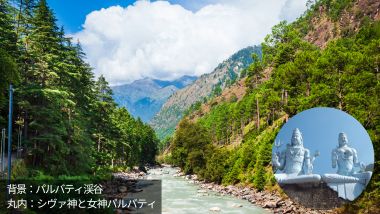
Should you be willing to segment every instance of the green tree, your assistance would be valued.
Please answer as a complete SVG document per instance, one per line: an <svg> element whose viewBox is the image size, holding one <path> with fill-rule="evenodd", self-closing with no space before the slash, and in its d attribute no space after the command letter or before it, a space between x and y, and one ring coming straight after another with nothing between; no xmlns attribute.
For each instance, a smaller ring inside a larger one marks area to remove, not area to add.
<svg viewBox="0 0 380 214"><path fill-rule="evenodd" d="M5 120L4 119L6 113L1 110L2 109L6 109L7 98L7 89L10 83L17 83L19 79L18 67L16 58L17 54L16 39L16 34L15 34L10 10L11 8L7 1L1 0L0 3L0 58L0 73L1 79L0 83L0 125L4 124Z"/></svg>
<svg viewBox="0 0 380 214"><path fill-rule="evenodd" d="M193 173L198 171L205 167L206 162L205 158L209 150L210 142L210 138L209 134L205 128L200 125L196 123L195 124L185 119L179 123L178 128L172 142L172 156L174 164L179 166L184 169L186 173Z"/></svg>

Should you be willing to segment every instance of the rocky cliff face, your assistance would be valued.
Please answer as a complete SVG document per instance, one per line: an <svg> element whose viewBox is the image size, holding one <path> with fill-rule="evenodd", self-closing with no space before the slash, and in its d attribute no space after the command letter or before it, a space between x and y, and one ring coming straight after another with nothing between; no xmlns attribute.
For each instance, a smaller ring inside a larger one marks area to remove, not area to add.
<svg viewBox="0 0 380 214"><path fill-rule="evenodd" d="M220 64L211 73L202 75L193 83L182 89L177 91L167 100L158 113L152 120L150 123L161 139L173 133L176 125L182 117L185 110L189 108L193 104L199 101L202 101L210 97L216 90L218 88L222 90L233 83L240 78L242 70L252 63L252 54L255 53L261 55L261 47L249 47L242 49Z"/></svg>
<svg viewBox="0 0 380 214"><path fill-rule="evenodd" d="M315 9L312 16L305 18L309 18L308 22L308 26L307 33L304 39L322 48L324 48L329 41L335 39L349 36L358 32L362 24L367 20L380 20L380 1L376 0L356 0L350 2L340 13L336 12L338 9L330 5L330 7L327 5L320 2Z"/></svg>

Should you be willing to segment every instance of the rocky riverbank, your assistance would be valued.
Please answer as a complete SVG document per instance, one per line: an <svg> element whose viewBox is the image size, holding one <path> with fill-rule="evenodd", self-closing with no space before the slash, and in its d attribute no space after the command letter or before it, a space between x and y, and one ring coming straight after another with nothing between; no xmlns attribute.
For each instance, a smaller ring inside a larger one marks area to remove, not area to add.
<svg viewBox="0 0 380 214"><path fill-rule="evenodd" d="M290 199L284 198L273 192L265 191L258 191L253 188L245 187L240 187L231 185L227 186L224 186L213 183L209 183L199 180L197 175L186 175L177 168L177 173L172 176L177 177L181 177L185 179L189 180L190 183L198 184L201 190L198 190L198 194L207 194L211 191L216 192L222 195L230 195L242 199L247 200L253 204L261 207L271 212L276 213L291 213L302 214L306 213L317 214L324 214L337 213L332 210L316 210L304 207L297 204ZM221 210L221 208L215 207L211 210L216 212Z"/></svg>
<svg viewBox="0 0 380 214"><path fill-rule="evenodd" d="M135 167L131 171L125 172L118 172L112 174L112 179L103 183L102 182L103 190L103 196L110 200L117 199L123 199L127 198L132 193L137 193L143 191L142 189L138 188L138 181L146 178L147 172L145 168L143 169ZM126 214L136 212L136 209L132 208L115 209L115 213L120 214Z"/></svg>
<svg viewBox="0 0 380 214"><path fill-rule="evenodd" d="M302 214L306 213L317 214L324 214L337 213L333 210L316 210L303 207L289 199L281 197L278 193L266 191L258 191L253 188L236 186L233 185L225 186L213 183L208 183L199 179L197 175L186 175L178 168L167 165L147 167L144 170L135 168L129 172L119 172L113 174L113 180L128 180L128 181L140 179L145 179L148 174L150 169L159 168L159 173L164 174L169 173L164 169L168 167L176 169L176 173L172 176L182 178L188 180L189 183L197 184L199 186L198 195L205 195L213 192L222 195L229 195L241 199L246 200L255 205L261 207L270 212L275 213L289 213ZM120 193L128 192L131 190L136 192L133 181L127 186L119 185L110 189L117 192L112 192L113 195ZM209 211L216 212L221 211L224 207L212 207ZM236 204L236 208L242 205Z"/></svg>
<svg viewBox="0 0 380 214"><path fill-rule="evenodd" d="M133 170L129 172L121 172L113 173L112 175L113 179L129 180L133 180L144 179L146 177L146 173L142 171L138 170Z"/></svg>

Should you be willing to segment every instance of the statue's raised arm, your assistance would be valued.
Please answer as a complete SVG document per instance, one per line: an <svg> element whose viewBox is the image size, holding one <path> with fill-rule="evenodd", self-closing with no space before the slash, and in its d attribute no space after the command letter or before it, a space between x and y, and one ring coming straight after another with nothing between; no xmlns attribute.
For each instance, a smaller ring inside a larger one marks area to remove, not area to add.
<svg viewBox="0 0 380 214"><path fill-rule="evenodd" d="M352 148L353 158L353 160L354 166L358 166L359 168L360 165L358 160L357 153L356 149Z"/></svg>
<svg viewBox="0 0 380 214"><path fill-rule="evenodd" d="M309 149L305 149L304 160L304 174L308 174L307 175L312 173L313 167L311 161L311 157Z"/></svg>
<svg viewBox="0 0 380 214"><path fill-rule="evenodd" d="M277 152L273 154L272 159L272 164L276 172L276 170L283 170L285 166L286 159L285 158L285 152L280 152L282 153Z"/></svg>
<svg viewBox="0 0 380 214"><path fill-rule="evenodd" d="M359 168L360 173L361 172L365 171L366 165L362 162L360 162L358 158L357 151L356 149L352 148L353 150L353 156L354 166Z"/></svg>
<svg viewBox="0 0 380 214"><path fill-rule="evenodd" d="M336 149L335 149L333 150L332 151L331 157L332 161L332 168L334 168L335 169L337 165L337 162L338 158Z"/></svg>

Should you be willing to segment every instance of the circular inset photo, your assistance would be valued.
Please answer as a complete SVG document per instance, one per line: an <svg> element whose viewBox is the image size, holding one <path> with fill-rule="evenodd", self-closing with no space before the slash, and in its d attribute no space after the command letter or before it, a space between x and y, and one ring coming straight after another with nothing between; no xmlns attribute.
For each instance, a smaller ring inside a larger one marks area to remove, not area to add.
<svg viewBox="0 0 380 214"><path fill-rule="evenodd" d="M335 109L318 107L301 112L290 119L281 129L276 137L272 151L272 164L275 177L279 185L290 198L303 206L316 209L329 209L339 207L344 204L355 200L365 189L371 178L374 164L374 152L372 143L368 134L362 125L354 118L345 112Z"/></svg>

